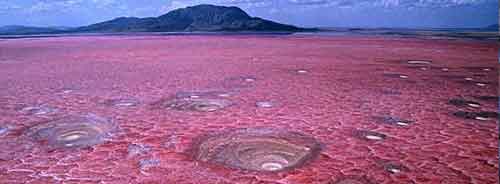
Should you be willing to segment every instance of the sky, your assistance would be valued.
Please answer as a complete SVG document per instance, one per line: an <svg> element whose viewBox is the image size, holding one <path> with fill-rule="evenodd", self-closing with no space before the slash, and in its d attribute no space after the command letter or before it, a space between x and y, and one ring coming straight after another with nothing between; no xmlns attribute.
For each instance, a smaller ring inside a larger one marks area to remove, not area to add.
<svg viewBox="0 0 500 184"><path fill-rule="evenodd" d="M0 26L9 25L50 26L67 26L71 27L87 25L120 17L155 17L166 13L171 10L199 4L210 4L240 7L252 16L264 18L283 23L306 27L399 27L422 28L481 27L498 23L498 0L0 0Z"/></svg>

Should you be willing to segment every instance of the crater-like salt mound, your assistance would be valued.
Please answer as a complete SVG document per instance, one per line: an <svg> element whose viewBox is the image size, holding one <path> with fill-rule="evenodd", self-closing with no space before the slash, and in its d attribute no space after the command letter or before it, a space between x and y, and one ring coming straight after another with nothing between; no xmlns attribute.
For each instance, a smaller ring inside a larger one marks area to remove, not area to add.
<svg viewBox="0 0 500 184"><path fill-rule="evenodd" d="M479 112L472 112L462 111L458 111L452 114L455 115L455 116L466 119L472 119L476 120L485 121L499 119L499 115L498 112L483 111Z"/></svg>
<svg viewBox="0 0 500 184"><path fill-rule="evenodd" d="M111 132L115 130L117 126L114 122L108 119L91 114L83 116L75 116L73 115L50 121L34 126L26 130L25 134L29 137L36 141L46 143L52 148L64 148L83 147L87 147L103 143L109 137Z"/></svg>
<svg viewBox="0 0 500 184"><path fill-rule="evenodd" d="M224 88L233 90L244 89L249 88L254 86L256 81L258 80L256 77L252 76L240 76L236 77L231 77L227 78L222 81L222 85Z"/></svg>
<svg viewBox="0 0 500 184"><path fill-rule="evenodd" d="M404 79L408 79L409 77L408 75L393 73L386 73L382 75L388 78L397 78Z"/></svg>
<svg viewBox="0 0 500 184"><path fill-rule="evenodd" d="M190 99L207 98L211 98L230 97L232 94L229 92L224 91L220 91L216 90L218 91L181 91L176 93L175 98L179 99L183 99L187 98Z"/></svg>
<svg viewBox="0 0 500 184"><path fill-rule="evenodd" d="M409 60L405 63L413 65L428 65L432 63L432 61L426 60Z"/></svg>
<svg viewBox="0 0 500 184"><path fill-rule="evenodd" d="M374 118L376 122L386 124L400 126L408 126L414 123L414 121L404 119L392 116L376 116Z"/></svg>
<svg viewBox="0 0 500 184"><path fill-rule="evenodd" d="M141 103L138 100L134 99L123 98L120 98L116 99L109 99L105 101L104 102L105 105L117 107L130 107L139 105Z"/></svg>
<svg viewBox="0 0 500 184"><path fill-rule="evenodd" d="M230 100L222 99L174 99L165 102L161 104L162 107L182 111L186 111L207 112L212 112L220 110L225 108L233 104Z"/></svg>
<svg viewBox="0 0 500 184"><path fill-rule="evenodd" d="M384 134L372 131L362 130L356 130L354 133L356 137L360 138L361 139L373 141L380 141L386 139L387 136Z"/></svg>
<svg viewBox="0 0 500 184"><path fill-rule="evenodd" d="M30 115L44 115L53 113L58 111L58 109L49 106L43 105L40 105L36 106L30 106L22 108L20 111L25 114Z"/></svg>
<svg viewBox="0 0 500 184"><path fill-rule="evenodd" d="M299 133L272 129L255 128L251 129L240 129L201 137L197 143L193 146L193 157L197 160L209 163L218 164L233 168L255 171L270 172L277 171L281 171L298 167L316 157L320 151L321 147L319 143L313 138Z"/></svg>
<svg viewBox="0 0 500 184"><path fill-rule="evenodd" d="M477 102L472 101L463 99L454 98L454 99L449 100L449 102L448 103L455 106L460 107L472 107L477 108L481 106L481 104Z"/></svg>

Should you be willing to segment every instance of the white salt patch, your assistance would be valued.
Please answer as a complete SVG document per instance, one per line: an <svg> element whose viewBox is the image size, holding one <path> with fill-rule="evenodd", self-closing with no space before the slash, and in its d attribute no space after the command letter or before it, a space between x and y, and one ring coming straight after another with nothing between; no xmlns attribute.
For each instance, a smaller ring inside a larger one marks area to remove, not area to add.
<svg viewBox="0 0 500 184"><path fill-rule="evenodd" d="M407 126L410 124L403 122L398 122L395 124L402 126Z"/></svg>
<svg viewBox="0 0 500 184"><path fill-rule="evenodd" d="M297 70L297 73L303 73L301 74L305 73L309 73L308 72L307 70Z"/></svg>
<svg viewBox="0 0 500 184"><path fill-rule="evenodd" d="M474 118L477 120L485 121L490 120L490 118L482 117L478 117L480 116Z"/></svg>
<svg viewBox="0 0 500 184"><path fill-rule="evenodd" d="M369 135L365 136L367 139L372 140L383 140L383 138L379 136L372 135Z"/></svg>
<svg viewBox="0 0 500 184"><path fill-rule="evenodd" d="M480 105L479 104L468 103L470 104L467 104L468 106L478 108L476 107L480 107Z"/></svg>

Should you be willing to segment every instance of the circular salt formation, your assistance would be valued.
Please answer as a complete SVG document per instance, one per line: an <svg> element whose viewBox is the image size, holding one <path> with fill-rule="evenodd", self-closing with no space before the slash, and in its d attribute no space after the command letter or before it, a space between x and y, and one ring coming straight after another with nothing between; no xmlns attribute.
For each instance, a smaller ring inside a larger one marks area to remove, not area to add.
<svg viewBox="0 0 500 184"><path fill-rule="evenodd" d="M395 78L408 79L409 77L408 75L400 74L391 73L387 73L382 75L386 76L384 77Z"/></svg>
<svg viewBox="0 0 500 184"><path fill-rule="evenodd" d="M478 83L475 84L478 86L483 87L487 85L488 84L478 82Z"/></svg>
<svg viewBox="0 0 500 184"><path fill-rule="evenodd" d="M233 104L231 101L224 99L212 99L192 98L186 98L182 99L176 99L168 101L167 102L162 104L163 107L169 108L181 111L188 111L207 112L211 112L220 110L225 108Z"/></svg>
<svg viewBox="0 0 500 184"><path fill-rule="evenodd" d="M455 116L466 119L471 119L483 121L494 120L499 118L499 116L498 112L480 111L482 112L473 112L459 111L452 114L455 115Z"/></svg>
<svg viewBox="0 0 500 184"><path fill-rule="evenodd" d="M50 147L56 148L85 147L91 146L105 142L106 139L112 131L116 129L116 125L110 120L94 115L87 115L85 116L67 116L62 118L37 125L28 129L25 133L27 136L37 141L44 142L46 141Z"/></svg>
<svg viewBox="0 0 500 184"><path fill-rule="evenodd" d="M386 139L387 136L384 134L372 131L360 130L356 130L355 133L355 135L359 138L372 141L380 141Z"/></svg>
<svg viewBox="0 0 500 184"><path fill-rule="evenodd" d="M317 156L320 150L320 144L313 138L299 133L282 131L273 129L241 129L200 138L193 148L195 159L201 161L210 163L219 164L232 168L266 172L281 171L298 167Z"/></svg>
<svg viewBox="0 0 500 184"><path fill-rule="evenodd" d="M411 60L407 61L408 64L417 65L427 65L432 63L431 61L425 60Z"/></svg>
<svg viewBox="0 0 500 184"><path fill-rule="evenodd" d="M385 170L393 174L397 174L403 172L407 172L409 169L403 165L399 164L391 163L388 163L384 164L384 166Z"/></svg>
<svg viewBox="0 0 500 184"><path fill-rule="evenodd" d="M1 136L5 135L9 132L10 128L6 126L0 126L0 136Z"/></svg>
<svg viewBox="0 0 500 184"><path fill-rule="evenodd" d="M274 103L269 101L259 101L261 102L256 102L256 106L260 108L269 108L274 107Z"/></svg>
<svg viewBox="0 0 500 184"><path fill-rule="evenodd" d="M404 126L408 126L414 123L414 121L402 119L397 117L387 116L382 116L380 117L374 117L377 122L391 125Z"/></svg>
<svg viewBox="0 0 500 184"><path fill-rule="evenodd" d="M135 106L139 104L139 101L134 99L109 99L111 100L106 100L104 103L111 106L120 107L130 107Z"/></svg>
<svg viewBox="0 0 500 184"><path fill-rule="evenodd" d="M500 96L475 96L473 97L479 100L485 101L498 102L500 100L499 97Z"/></svg>
<svg viewBox="0 0 500 184"><path fill-rule="evenodd" d="M308 71L303 69L300 69L295 71L300 74L304 74L308 73Z"/></svg>
<svg viewBox="0 0 500 184"><path fill-rule="evenodd" d="M477 102L467 100L463 99L451 99L450 101L449 99L449 104L459 107L472 107L477 108L481 106L481 104Z"/></svg>
<svg viewBox="0 0 500 184"><path fill-rule="evenodd" d="M26 107L21 109L21 112L30 115L43 115L50 114L58 111L57 110L57 109L47 106L43 105L41 106L34 106Z"/></svg>
<svg viewBox="0 0 500 184"><path fill-rule="evenodd" d="M182 91L176 93L175 98L179 99L183 99L187 98L188 99L207 98L227 97L231 96L232 95L228 92L222 91Z"/></svg>
<svg viewBox="0 0 500 184"><path fill-rule="evenodd" d="M222 81L223 88L235 90L236 89L244 89L249 88L254 86L257 80L257 78L253 76L241 76L237 77L232 77L224 79L224 81Z"/></svg>

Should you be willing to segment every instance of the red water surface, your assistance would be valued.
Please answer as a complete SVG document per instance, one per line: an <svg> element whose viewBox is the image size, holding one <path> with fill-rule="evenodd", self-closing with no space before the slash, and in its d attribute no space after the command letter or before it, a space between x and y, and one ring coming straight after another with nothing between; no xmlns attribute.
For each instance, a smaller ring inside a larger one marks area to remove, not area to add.
<svg viewBox="0 0 500 184"><path fill-rule="evenodd" d="M479 100L477 96L498 96L497 43L461 40L427 40L410 38L293 36L88 36L33 39L0 40L0 123L9 130L0 135L0 183L190 183L295 184L374 183L498 183L498 120L494 118L487 120L463 119L452 114L458 111L497 111L498 103L494 100ZM295 169L270 173L240 170L193 160L189 152L196 139L202 135L240 128L271 127L300 133L316 138L323 146L318 157ZM28 128L64 115L88 113L113 118L120 127L107 142L88 148L77 148L50 150L44 144L27 139L23 134ZM222 110L214 112L189 112L155 108L151 104L182 91L195 91L214 90L226 91L234 104ZM377 122L379 116L391 116L413 121L407 127ZM472 100L480 103L481 107L459 107L448 103L453 98ZM136 106L117 107L104 102L114 99L133 99L139 102ZM25 113L20 108L41 105L55 110L46 114ZM359 131L373 131L387 136L382 140L368 140L361 137ZM423 67L407 65L404 61L412 59L432 60L431 64ZM269 100L275 105L270 108L259 108L255 103ZM251 76L255 81L237 80ZM129 150L134 143L139 150Z"/></svg>

